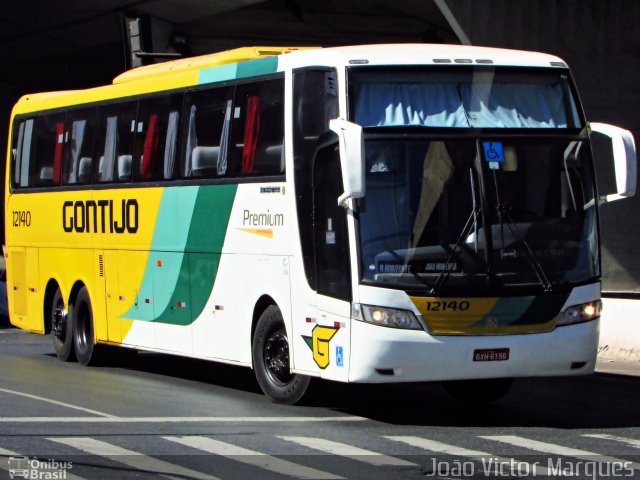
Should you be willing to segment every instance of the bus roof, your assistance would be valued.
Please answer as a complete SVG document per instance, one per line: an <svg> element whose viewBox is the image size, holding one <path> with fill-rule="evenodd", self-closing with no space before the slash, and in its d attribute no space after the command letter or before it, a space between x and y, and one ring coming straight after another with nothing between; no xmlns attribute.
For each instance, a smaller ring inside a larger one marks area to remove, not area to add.
<svg viewBox="0 0 640 480"><path fill-rule="evenodd" d="M554 56L542 53L484 47L434 44L376 44L370 45L331 47L244 47L202 56L192 57L140 67L122 73L113 80L113 84L82 90L28 94L22 97L14 106L13 115L41 110L95 102L107 99L132 96L235 78L239 75L231 66L236 65L243 76L250 76L300 67L313 66L341 67L364 64L377 65L441 65L452 64L546 67L567 67L563 60ZM269 57L275 61L268 62Z"/></svg>
<svg viewBox="0 0 640 480"><path fill-rule="evenodd" d="M181 59L139 67L125 72L116 77L112 83L117 84L146 79L163 75L168 75L228 64L257 59L263 57L280 55L310 48L319 48L317 47L243 47L211 54Z"/></svg>

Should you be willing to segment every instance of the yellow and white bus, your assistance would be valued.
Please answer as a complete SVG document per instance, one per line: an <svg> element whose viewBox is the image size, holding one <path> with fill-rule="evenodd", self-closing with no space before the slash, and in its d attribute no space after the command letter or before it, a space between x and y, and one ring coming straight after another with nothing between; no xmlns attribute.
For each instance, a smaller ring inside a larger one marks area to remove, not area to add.
<svg viewBox="0 0 640 480"><path fill-rule="evenodd" d="M598 207L590 134L595 129L611 137L619 190L608 200L635 194L635 148L630 133L616 127L586 122L568 67L561 59L546 54L463 46L408 44L320 48L247 48L138 68L117 76L111 85L86 90L25 95L12 111L6 178L6 255L10 320L17 327L51 336L58 358L94 364L109 345L190 356L254 368L260 387L274 402L293 403L302 400L312 377L368 383L450 380L453 393L489 400L504 393L513 377L587 374L593 371L597 349L600 305Z"/></svg>

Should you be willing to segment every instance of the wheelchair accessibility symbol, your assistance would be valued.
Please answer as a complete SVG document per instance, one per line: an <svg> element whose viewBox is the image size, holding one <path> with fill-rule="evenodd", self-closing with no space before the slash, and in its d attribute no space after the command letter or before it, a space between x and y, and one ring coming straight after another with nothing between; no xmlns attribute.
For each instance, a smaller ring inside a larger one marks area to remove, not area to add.
<svg viewBox="0 0 640 480"><path fill-rule="evenodd" d="M487 162L503 162L504 160L503 146L501 142L485 141L487 142L483 142L483 147L485 158Z"/></svg>

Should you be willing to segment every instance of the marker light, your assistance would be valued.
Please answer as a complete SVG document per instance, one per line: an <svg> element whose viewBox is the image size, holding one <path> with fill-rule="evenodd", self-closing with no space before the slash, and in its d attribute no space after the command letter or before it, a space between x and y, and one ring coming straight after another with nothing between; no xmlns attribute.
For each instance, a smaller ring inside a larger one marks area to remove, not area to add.
<svg viewBox="0 0 640 480"><path fill-rule="evenodd" d="M560 317L557 324L559 326L587 322L593 320L599 317L602 309L602 302L598 300L570 307L565 310Z"/></svg>
<svg viewBox="0 0 640 480"><path fill-rule="evenodd" d="M422 329L422 327L413 313L409 311L365 305L361 305L361 313L356 311L354 307L354 319L381 326L406 329Z"/></svg>

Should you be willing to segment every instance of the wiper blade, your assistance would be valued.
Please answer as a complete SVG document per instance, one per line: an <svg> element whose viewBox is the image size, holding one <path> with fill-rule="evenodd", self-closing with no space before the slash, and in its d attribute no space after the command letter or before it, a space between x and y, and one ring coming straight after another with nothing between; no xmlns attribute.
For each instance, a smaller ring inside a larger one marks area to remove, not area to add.
<svg viewBox="0 0 640 480"><path fill-rule="evenodd" d="M507 206L499 203L498 209L501 225L502 228L502 220L503 214L507 221L507 225L513 237L524 249L526 254L525 256L537 277L545 292L550 292L553 290L553 286L545 272L540 262L519 230L508 211ZM504 241L502 242L501 255L502 257L506 256L504 250ZM515 257L515 251L512 255Z"/></svg>
<svg viewBox="0 0 640 480"><path fill-rule="evenodd" d="M430 295L436 295L438 287L446 281L450 274L456 261L462 252L465 240L468 236L472 226L474 225L477 220L477 216L481 210L480 206L476 206L472 210L458 238L454 247L445 264L444 268L434 283L430 291Z"/></svg>

